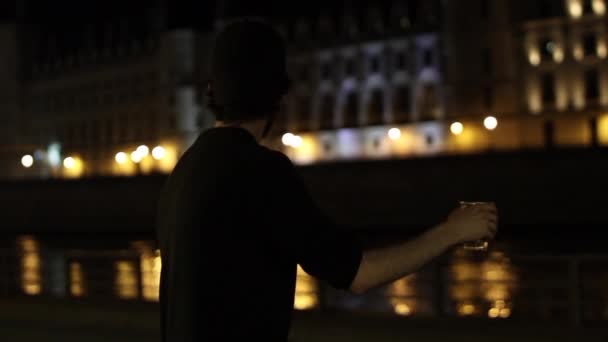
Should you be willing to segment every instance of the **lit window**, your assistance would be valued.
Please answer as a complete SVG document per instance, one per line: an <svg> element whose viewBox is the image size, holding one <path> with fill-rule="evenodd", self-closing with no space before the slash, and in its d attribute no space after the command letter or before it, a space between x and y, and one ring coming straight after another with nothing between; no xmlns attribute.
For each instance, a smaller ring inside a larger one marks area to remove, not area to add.
<svg viewBox="0 0 608 342"><path fill-rule="evenodd" d="M528 57L530 64L536 66L540 64L540 54L538 50L536 49L530 49L528 56Z"/></svg>
<svg viewBox="0 0 608 342"><path fill-rule="evenodd" d="M568 10L571 17L575 18L579 18L581 17L583 12L583 8L581 3L580 0L569 0L568 3Z"/></svg>
<svg viewBox="0 0 608 342"><path fill-rule="evenodd" d="M606 7L605 0L593 0L592 6L595 13L595 14L600 15L604 15L606 11Z"/></svg>

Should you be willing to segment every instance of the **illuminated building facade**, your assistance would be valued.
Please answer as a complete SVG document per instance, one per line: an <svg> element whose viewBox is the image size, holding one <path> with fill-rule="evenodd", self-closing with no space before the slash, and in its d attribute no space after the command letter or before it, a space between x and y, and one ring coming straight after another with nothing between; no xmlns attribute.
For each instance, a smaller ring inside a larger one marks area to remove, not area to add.
<svg viewBox="0 0 608 342"><path fill-rule="evenodd" d="M607 56L607 37L604 23L606 19L606 2L602 0L567 0L548 2L538 8L534 16L521 24L520 28L523 40L521 48L525 53L519 56L522 60L522 86L520 95L525 101L524 109L528 114L542 118L545 140L547 145L593 146L608 144L608 117L605 113L605 109L608 104L608 78L604 64Z"/></svg>
<svg viewBox="0 0 608 342"><path fill-rule="evenodd" d="M75 22L68 30L57 24L14 24L4 26L0 31L7 38L1 41L11 49L3 49L3 85L13 92L14 103L2 100L2 110L21 119L6 120L14 125L1 125L11 134L5 145L3 177L68 177L145 174L152 172L169 172L182 152L196 137L205 120L201 96L197 88L204 69L199 66L205 61L203 37L188 29L163 30L161 12L162 8L154 1L145 8L137 8L137 17L127 10L121 14L97 20ZM15 168L14 157L22 164Z"/></svg>
<svg viewBox="0 0 608 342"><path fill-rule="evenodd" d="M339 8L332 5L270 19L284 35L288 46L288 67L293 83L268 145L282 150L299 164L350 159L397 158L426 155L546 148L550 146L600 146L608 144L608 117L602 110L608 103L607 78L603 62L607 55L606 34L602 24L606 9L605 0L523 1L494 0L414 1L390 0L377 2L344 1ZM167 173L198 133L212 123L212 116L205 106L206 67L214 33L230 15L227 4L219 8L208 30L166 26L168 14L160 0L121 15L97 22L82 22L74 29L56 31L51 27L5 22L0 26L1 48L0 143L1 177L71 177Z"/></svg>

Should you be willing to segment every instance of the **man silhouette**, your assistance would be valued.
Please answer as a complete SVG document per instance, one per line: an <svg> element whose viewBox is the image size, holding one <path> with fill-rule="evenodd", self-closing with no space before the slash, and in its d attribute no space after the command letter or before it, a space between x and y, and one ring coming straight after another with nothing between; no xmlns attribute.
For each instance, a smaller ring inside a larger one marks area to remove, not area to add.
<svg viewBox="0 0 608 342"><path fill-rule="evenodd" d="M439 255L453 245L482 238L493 238L496 231L496 210L493 204L456 209L446 220L410 241L384 248L364 251L352 233L337 226L315 205L289 159L281 153L261 146L259 142L268 132L279 105L289 86L286 68L284 44L279 34L270 26L256 19L241 19L230 23L219 33L212 56L209 105L216 117L216 126L203 132L181 158L164 185L159 201L157 235L161 250L162 264L160 297L162 341L287 341L293 305L297 263L310 274L334 287L360 293L403 277Z"/></svg>

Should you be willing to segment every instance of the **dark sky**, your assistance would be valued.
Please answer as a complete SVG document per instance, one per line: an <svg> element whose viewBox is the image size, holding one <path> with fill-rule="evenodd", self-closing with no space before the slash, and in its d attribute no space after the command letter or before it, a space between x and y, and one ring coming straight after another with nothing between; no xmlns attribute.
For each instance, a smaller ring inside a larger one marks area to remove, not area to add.
<svg viewBox="0 0 608 342"><path fill-rule="evenodd" d="M168 11L169 26L185 26L204 27L214 20L218 8L230 16L259 15L281 21L288 21L302 15L309 16L316 16L322 8L338 15L348 3L363 8L359 5L374 3L382 3L390 0L300 0L296 1L286 0L122 0L0 0L0 20L7 20L15 17L16 3L21 3L27 14L28 21L36 24L69 25L75 22L81 22L102 21L127 15L139 16L146 9L164 3Z"/></svg>

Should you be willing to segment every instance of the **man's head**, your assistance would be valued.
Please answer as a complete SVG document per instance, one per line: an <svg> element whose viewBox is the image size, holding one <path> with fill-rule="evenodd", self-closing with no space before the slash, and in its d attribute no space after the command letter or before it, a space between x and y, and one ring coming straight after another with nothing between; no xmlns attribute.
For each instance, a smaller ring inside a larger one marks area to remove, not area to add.
<svg viewBox="0 0 608 342"><path fill-rule="evenodd" d="M211 79L209 85L209 107L214 113L217 120L227 123L234 122L244 122L269 117L278 111L282 96L286 94L289 86L289 82L286 71L286 61L285 46L282 38L279 33L268 24L258 19L238 19L227 24L217 37L211 60Z"/></svg>

